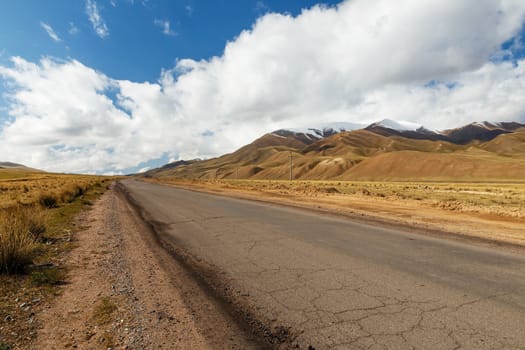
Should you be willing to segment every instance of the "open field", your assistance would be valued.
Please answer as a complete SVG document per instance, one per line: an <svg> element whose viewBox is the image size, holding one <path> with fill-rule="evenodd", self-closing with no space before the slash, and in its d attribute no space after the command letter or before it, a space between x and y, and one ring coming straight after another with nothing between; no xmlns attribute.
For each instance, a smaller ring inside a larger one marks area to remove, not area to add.
<svg viewBox="0 0 525 350"><path fill-rule="evenodd" d="M165 179L160 180L148 179L153 182L157 181L174 185L275 202L309 207L389 221L416 226L431 230L448 232L486 240L525 245L525 183L473 183L407 182L288 181L250 180L219 180L213 181Z"/></svg>
<svg viewBox="0 0 525 350"><path fill-rule="evenodd" d="M29 205L37 203L45 196L52 196L56 201L56 205L69 202L76 196L87 189L101 182L103 178L97 176L77 175L55 174L35 172L26 172L15 170L0 170L0 208L5 208L20 205Z"/></svg>
<svg viewBox="0 0 525 350"><path fill-rule="evenodd" d="M0 348L24 348L36 335L35 315L57 292L55 287L63 281L67 272L63 267L64 254L71 248L72 234L80 229L73 220L77 214L91 206L94 200L105 191L109 183L109 177L67 175L4 169L0 171Z"/></svg>

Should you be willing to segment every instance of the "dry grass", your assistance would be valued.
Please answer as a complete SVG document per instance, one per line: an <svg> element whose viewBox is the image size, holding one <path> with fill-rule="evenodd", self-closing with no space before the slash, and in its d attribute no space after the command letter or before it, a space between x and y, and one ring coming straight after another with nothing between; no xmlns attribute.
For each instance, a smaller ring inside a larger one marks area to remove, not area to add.
<svg viewBox="0 0 525 350"><path fill-rule="evenodd" d="M35 337L38 326L31 315L38 312L38 305L54 297L58 292L55 286L66 278L66 272L58 263L70 248L71 233L82 228L76 226L73 219L80 212L86 209L106 190L111 178L92 176L69 175L0 169L0 252L1 256L0 277L0 350L4 345L13 348L29 348L30 341ZM20 307L23 302L30 306Z"/></svg>
<svg viewBox="0 0 525 350"><path fill-rule="evenodd" d="M365 182L343 181L302 181L240 180L215 180L217 181L162 179L164 183L182 184L235 190L254 191L283 196L332 197L346 198L351 204L352 198L379 201L389 203L393 206L401 202L417 202L418 206L438 208L450 211L483 213L516 218L525 218L525 183L455 183L409 182Z"/></svg>
<svg viewBox="0 0 525 350"><path fill-rule="evenodd" d="M47 174L27 172L25 178L20 171L13 173L14 178L7 178L8 172L3 171L0 181L0 273L6 273L10 274L20 272L32 262L40 239L46 228L47 223L46 213L48 209L52 209L72 202L77 198L81 196L90 188L102 184L103 178L92 176L82 176L55 174Z"/></svg>
<svg viewBox="0 0 525 350"><path fill-rule="evenodd" d="M19 272L25 268L32 261L37 241L37 235L43 230L41 224L37 224L33 219L33 213L40 215L35 213L33 208L14 207L0 211L0 273L7 273L9 274Z"/></svg>
<svg viewBox="0 0 525 350"><path fill-rule="evenodd" d="M94 186L99 185L104 178L96 176L72 175L36 173L28 173L24 176L20 173L13 173L13 177L7 178L7 172L0 172L0 209L20 205L26 205L38 203L47 208L52 208L60 205L69 203L86 192L86 190Z"/></svg>
<svg viewBox="0 0 525 350"><path fill-rule="evenodd" d="M107 324L112 321L112 317L113 313L118 309L116 305L109 297L105 297L100 299L98 303L95 306L93 313L93 318L95 322L99 325Z"/></svg>

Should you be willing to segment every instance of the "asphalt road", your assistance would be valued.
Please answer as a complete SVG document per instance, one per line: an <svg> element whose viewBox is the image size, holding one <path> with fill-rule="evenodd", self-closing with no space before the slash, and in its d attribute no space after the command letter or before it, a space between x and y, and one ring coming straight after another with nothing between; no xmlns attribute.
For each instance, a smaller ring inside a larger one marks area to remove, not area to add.
<svg viewBox="0 0 525 350"><path fill-rule="evenodd" d="M212 284L221 282L233 304L248 311L251 315L302 348L381 349L525 349L525 258L522 254L421 235L397 228L387 228L305 210L219 196L131 180L122 181L132 199L144 210L148 219L157 222L160 240L191 257L201 267L205 265Z"/></svg>

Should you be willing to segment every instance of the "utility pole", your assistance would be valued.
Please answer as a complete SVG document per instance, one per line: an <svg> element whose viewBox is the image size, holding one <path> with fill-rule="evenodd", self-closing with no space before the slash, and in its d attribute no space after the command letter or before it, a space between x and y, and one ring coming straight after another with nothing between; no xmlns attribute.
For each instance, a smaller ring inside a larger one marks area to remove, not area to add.
<svg viewBox="0 0 525 350"><path fill-rule="evenodd" d="M293 155L291 150L289 155L290 161L290 181L294 180L293 179Z"/></svg>

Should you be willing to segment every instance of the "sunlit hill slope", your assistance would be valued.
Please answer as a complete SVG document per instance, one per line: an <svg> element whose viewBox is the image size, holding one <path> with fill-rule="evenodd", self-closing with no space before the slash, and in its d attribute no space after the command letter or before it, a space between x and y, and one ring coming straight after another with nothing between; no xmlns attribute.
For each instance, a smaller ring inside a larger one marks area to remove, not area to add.
<svg viewBox="0 0 525 350"><path fill-rule="evenodd" d="M141 176L150 177L196 178L263 179L290 179L290 156L292 161L292 175L294 179L377 180L407 181L418 180L441 181L514 181L525 180L525 125L517 123L473 123L460 128L438 132L408 123L386 120L353 130L332 128L296 130L280 130L267 134L234 152L220 157L207 160L179 161L147 172Z"/></svg>

